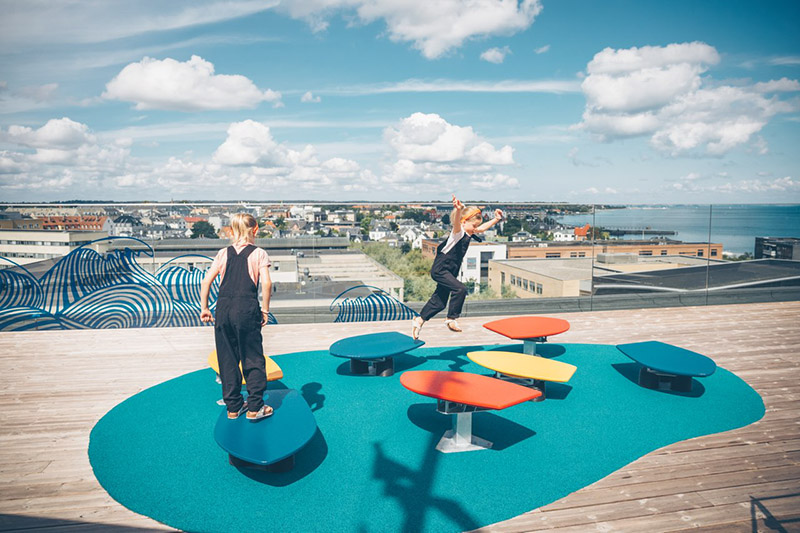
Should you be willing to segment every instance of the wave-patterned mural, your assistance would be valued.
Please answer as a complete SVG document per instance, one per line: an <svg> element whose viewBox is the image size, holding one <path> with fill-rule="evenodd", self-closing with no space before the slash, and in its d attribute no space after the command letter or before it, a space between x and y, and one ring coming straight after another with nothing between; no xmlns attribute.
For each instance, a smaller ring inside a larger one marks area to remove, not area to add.
<svg viewBox="0 0 800 533"><path fill-rule="evenodd" d="M200 285L206 270L195 269L191 270L169 263L187 257L200 257L210 260L207 256L193 254L177 257L165 264L153 275L142 268L136 259L142 254L152 258L154 251L145 241L127 237L106 237L83 245L61 259L39 279L22 266L7 258L0 258L16 266L15 270L0 270L0 331L12 331L54 329L85 329L190 326L205 326L199 319L200 305ZM91 244L114 239L128 239L143 243L148 248L143 253L126 248L102 255L90 248ZM210 289L209 306L214 312L219 286L218 277ZM274 316L270 313L269 324L277 323Z"/></svg>
<svg viewBox="0 0 800 533"><path fill-rule="evenodd" d="M350 322L396 320L410 319L418 315L418 313L381 289L376 287L365 285L360 285L348 289L337 296L330 305L331 312L338 306L338 314L334 322ZM372 291L368 296L358 295L364 288Z"/></svg>

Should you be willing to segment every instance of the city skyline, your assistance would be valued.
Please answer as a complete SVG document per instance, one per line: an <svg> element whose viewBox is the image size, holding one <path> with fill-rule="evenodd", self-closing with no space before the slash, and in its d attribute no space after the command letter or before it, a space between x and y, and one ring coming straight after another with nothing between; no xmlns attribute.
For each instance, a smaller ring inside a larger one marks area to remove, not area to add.
<svg viewBox="0 0 800 533"><path fill-rule="evenodd" d="M321 0L317 2L188 2L120 4L1 1L4 16L0 24L0 195L5 202L63 201L71 199L292 201L446 201L452 192L463 198L490 201L599 203L609 204L800 203L799 157L795 148L800 138L800 39L794 26L800 12L797 2L700 3L541 1L426 2L381 0Z"/></svg>

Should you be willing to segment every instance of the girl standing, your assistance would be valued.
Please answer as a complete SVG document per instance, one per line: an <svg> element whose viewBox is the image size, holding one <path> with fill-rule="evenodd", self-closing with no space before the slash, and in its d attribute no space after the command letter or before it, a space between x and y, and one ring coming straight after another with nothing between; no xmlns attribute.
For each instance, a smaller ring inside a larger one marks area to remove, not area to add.
<svg viewBox="0 0 800 533"><path fill-rule="evenodd" d="M449 297L449 307L445 324L451 331L458 332L462 331L457 322L460 315L467 292L466 286L457 279L462 262L471 241L475 234L482 233L502 220L502 210L496 209L494 219L482 224L481 210L475 206L467 208L453 195L452 229L448 239L438 246L430 276L437 282L437 288L422 310L420 315L412 320L412 338L417 339L424 323L446 307Z"/></svg>
<svg viewBox="0 0 800 533"><path fill-rule="evenodd" d="M201 321L206 322L215 321L208 307L208 297L211 285L218 274L221 278L216 307L215 339L223 397L229 419L235 419L246 410L248 420L258 420L271 415L274 409L262 401L267 384L266 365L263 350L261 328L267 324L271 291L271 280L269 274L270 261L266 252L253 244L259 226L252 215L239 213L230 219L234 243L218 252L201 285ZM241 391L242 375L240 364L243 371L248 393L248 399L245 405ZM260 309L256 290L260 279L262 286L262 304Z"/></svg>

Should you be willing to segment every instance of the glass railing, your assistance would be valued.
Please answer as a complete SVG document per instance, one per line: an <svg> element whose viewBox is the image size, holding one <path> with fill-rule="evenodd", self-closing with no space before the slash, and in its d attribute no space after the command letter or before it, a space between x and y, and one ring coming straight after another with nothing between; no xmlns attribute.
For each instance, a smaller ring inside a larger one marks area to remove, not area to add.
<svg viewBox="0 0 800 533"><path fill-rule="evenodd" d="M485 234L483 242L471 244L459 277L469 289L463 316L532 314L629 308L686 306L800 300L800 205L769 205L599 206L517 204L486 206L507 208L507 220L497 235ZM40 260L9 251L0 260L0 331L62 329L200 326L199 287L216 251L227 243L209 239L152 241L147 239L107 238L76 248L66 256ZM259 239L256 244L266 249L273 261L270 323L337 322L407 320L417 314L436 286L428 274L437 238L412 243L410 231L405 238L353 244L349 238L305 236L288 239ZM214 311L218 287L216 282L209 297ZM445 237L448 227L440 226L438 238Z"/></svg>

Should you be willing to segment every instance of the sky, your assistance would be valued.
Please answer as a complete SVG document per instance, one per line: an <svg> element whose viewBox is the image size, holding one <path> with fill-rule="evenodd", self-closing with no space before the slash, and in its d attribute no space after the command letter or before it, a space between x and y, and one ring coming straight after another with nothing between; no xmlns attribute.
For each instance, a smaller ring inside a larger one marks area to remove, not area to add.
<svg viewBox="0 0 800 533"><path fill-rule="evenodd" d="M247 201L435 201L456 196L469 200L635 204L690 203L800 203L800 1L436 0L190 0L152 1L0 0L0 202L91 200L136 201L202 200Z"/></svg>

